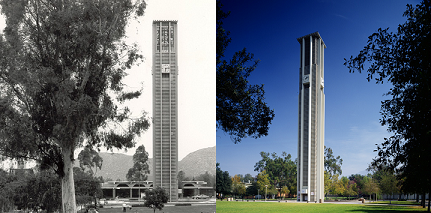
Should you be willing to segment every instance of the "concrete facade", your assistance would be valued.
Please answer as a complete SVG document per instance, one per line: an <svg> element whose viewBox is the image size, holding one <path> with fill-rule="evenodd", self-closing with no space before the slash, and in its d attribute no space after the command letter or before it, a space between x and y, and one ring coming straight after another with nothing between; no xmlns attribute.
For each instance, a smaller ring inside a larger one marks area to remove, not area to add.
<svg viewBox="0 0 431 213"><path fill-rule="evenodd" d="M297 179L298 201L323 202L324 196L324 137L325 105L324 82L324 50L326 47L319 33L317 32L296 39L300 44L300 54L299 105L298 128L298 152Z"/></svg>
<svg viewBox="0 0 431 213"><path fill-rule="evenodd" d="M153 23L153 67L152 71L153 79L153 163L154 187L161 186L169 192L170 196L169 202L174 202L178 200L178 184L177 180L178 168L178 84L177 25L177 21L154 20Z"/></svg>

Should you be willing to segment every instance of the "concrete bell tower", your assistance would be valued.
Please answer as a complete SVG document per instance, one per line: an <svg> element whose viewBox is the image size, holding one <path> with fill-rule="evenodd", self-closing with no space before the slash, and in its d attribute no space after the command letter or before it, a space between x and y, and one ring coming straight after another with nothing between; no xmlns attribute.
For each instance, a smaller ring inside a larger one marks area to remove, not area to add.
<svg viewBox="0 0 431 213"><path fill-rule="evenodd" d="M298 143L297 188L298 201L323 202L324 196L324 142L325 108L324 81L324 50L326 47L319 33L316 32L297 39L300 44L300 57L299 102L298 133Z"/></svg>
<svg viewBox="0 0 431 213"><path fill-rule="evenodd" d="M176 202L178 199L178 184L177 180L178 168L178 76L179 72L178 67L178 56L177 21L159 20L154 20L153 23L153 112L153 163L154 187L160 186L168 191L169 195L169 202Z"/></svg>

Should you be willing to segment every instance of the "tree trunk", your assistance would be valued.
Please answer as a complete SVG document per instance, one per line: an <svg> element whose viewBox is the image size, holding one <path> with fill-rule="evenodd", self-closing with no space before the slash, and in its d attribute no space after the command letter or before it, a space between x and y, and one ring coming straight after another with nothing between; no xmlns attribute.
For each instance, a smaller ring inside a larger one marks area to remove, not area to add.
<svg viewBox="0 0 431 213"><path fill-rule="evenodd" d="M75 192L73 173L73 161L72 163L73 152L71 147L66 147L68 148L62 148L62 155L64 162L64 167L63 169L64 173L64 177L61 178L62 190L62 212L65 213L76 213L77 211L76 207Z"/></svg>
<svg viewBox="0 0 431 213"><path fill-rule="evenodd" d="M431 195L431 193L429 193L428 206L428 212L430 212L430 205L431 199L430 201Z"/></svg>
<svg viewBox="0 0 431 213"><path fill-rule="evenodd" d="M425 207L425 193L422 194L421 204L423 207L424 209Z"/></svg>

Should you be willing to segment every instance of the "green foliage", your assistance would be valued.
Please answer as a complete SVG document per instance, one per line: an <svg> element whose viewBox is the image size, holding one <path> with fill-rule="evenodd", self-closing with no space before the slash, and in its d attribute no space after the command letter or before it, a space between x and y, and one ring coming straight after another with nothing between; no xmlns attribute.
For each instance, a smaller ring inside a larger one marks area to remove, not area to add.
<svg viewBox="0 0 431 213"><path fill-rule="evenodd" d="M297 167L295 162L291 160L291 155L284 152L279 156L275 153L270 154L270 153L260 152L262 159L254 165L255 171L261 172L265 170L268 176L270 183L273 188L281 188L282 186L286 186L291 189L296 189L290 191L296 194L297 176Z"/></svg>
<svg viewBox="0 0 431 213"><path fill-rule="evenodd" d="M260 191L258 191L257 182L255 181L253 181L251 185L252 186L247 187L246 190L246 195L249 196L254 196L260 194Z"/></svg>
<svg viewBox="0 0 431 213"><path fill-rule="evenodd" d="M349 180L347 177L343 176L340 180L344 188L343 196L348 196L346 197L354 196L358 194L358 190L356 182Z"/></svg>
<svg viewBox="0 0 431 213"><path fill-rule="evenodd" d="M242 196L245 195L246 191L246 189L244 184L241 180L241 177L236 175L233 177L232 178L232 190L233 194Z"/></svg>
<svg viewBox="0 0 431 213"><path fill-rule="evenodd" d="M428 168L431 161L431 144L431 112L430 108L431 98L431 87L429 83L431 79L430 65L431 61L431 33L430 29L431 23L431 6L429 1L423 1L415 7L408 5L404 15L408 20L404 23L399 25L396 32L390 32L388 28L379 30L368 37L367 45L356 56L344 61L350 72L361 72L365 70L368 72L368 81L374 80L378 83L388 82L393 86L387 94L388 100L382 101L381 110L382 118L380 122L388 127L388 131L392 133L391 137L385 138L383 143L377 146L378 155L373 162L373 166L388 166L392 169L397 169L399 174L405 178L403 186L404 192L415 193L429 193L431 189L431 183L429 179L431 172ZM369 66L364 68L364 64Z"/></svg>
<svg viewBox="0 0 431 213"><path fill-rule="evenodd" d="M250 182L250 183L254 182L254 178L251 174L247 173L242 180L242 181L246 183Z"/></svg>
<svg viewBox="0 0 431 213"><path fill-rule="evenodd" d="M327 171L330 176L337 174L341 175L342 173L341 164L342 166L342 161L343 161L340 156L335 157L331 148L325 146L324 154L325 156L324 163L325 171Z"/></svg>
<svg viewBox="0 0 431 213"><path fill-rule="evenodd" d="M291 193L290 192L290 191L287 186L283 186L281 189L281 195L282 193L284 198L286 195L287 194Z"/></svg>
<svg viewBox="0 0 431 213"><path fill-rule="evenodd" d="M264 170L258 174L257 179L257 187L261 193L262 194L263 194L268 191L267 190L268 188L271 189L272 185L270 183L269 176L266 172L266 170Z"/></svg>
<svg viewBox="0 0 431 213"><path fill-rule="evenodd" d="M346 196L351 197L349 196L354 196L358 195L357 188L357 187L356 183L349 183L349 184L345 191L343 195Z"/></svg>
<svg viewBox="0 0 431 213"><path fill-rule="evenodd" d="M144 145L142 145L137 148L135 153L133 156L133 161L134 163L132 168L130 168L126 176L127 180L132 181L143 181L147 180L148 176L146 175L150 173L149 169L148 160L148 154L145 150L145 149Z"/></svg>
<svg viewBox="0 0 431 213"><path fill-rule="evenodd" d="M393 173L394 172L387 171L385 172L384 172L379 183L379 187L381 192L384 194L391 195L395 194L399 192L398 185L398 181L396 177Z"/></svg>
<svg viewBox="0 0 431 213"><path fill-rule="evenodd" d="M376 194L379 192L379 187L375 180L371 178L367 177L364 177L364 188L362 189L362 193L365 194L369 195Z"/></svg>
<svg viewBox="0 0 431 213"><path fill-rule="evenodd" d="M227 13L223 12L221 2L217 0L217 15L216 56L216 62L217 66L216 71L216 85L217 89L216 100L216 115L217 127L230 135L234 143L239 143L242 138L249 136L254 138L258 138L268 135L269 127L275 115L273 110L270 109L264 101L264 93L263 85L250 85L247 79L258 64L258 60L254 60L254 55L247 52L245 48L235 53L229 62L223 59L226 48L231 41L229 34L223 27L223 20L228 16L230 12Z"/></svg>
<svg viewBox="0 0 431 213"><path fill-rule="evenodd" d="M334 195L341 195L343 194L345 190L344 186L341 181L341 180L338 179L339 175L337 174L336 174L332 176L330 190Z"/></svg>
<svg viewBox="0 0 431 213"><path fill-rule="evenodd" d="M168 202L169 198L169 197L168 193L164 189L160 187L157 187L152 190L150 190L146 191L146 198L144 205L145 207L152 208L154 211L155 213L156 209L162 210L164 206L164 204Z"/></svg>
<svg viewBox="0 0 431 213"><path fill-rule="evenodd" d="M222 171L219 166L221 164L217 163L216 164L216 191L219 195L220 193L224 196L231 193L232 180L230 177L228 172L226 171Z"/></svg>
<svg viewBox="0 0 431 213"><path fill-rule="evenodd" d="M328 195L331 191L331 183L332 183L329 173L326 171L324 171L324 191L325 195Z"/></svg>

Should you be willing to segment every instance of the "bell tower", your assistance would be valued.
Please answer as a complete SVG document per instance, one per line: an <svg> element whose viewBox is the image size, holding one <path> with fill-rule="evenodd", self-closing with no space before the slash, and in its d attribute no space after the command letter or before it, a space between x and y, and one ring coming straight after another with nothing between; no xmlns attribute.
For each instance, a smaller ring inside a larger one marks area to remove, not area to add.
<svg viewBox="0 0 431 213"><path fill-rule="evenodd" d="M153 112L153 163L154 187L160 186L169 192L169 202L175 202L178 198L178 184L177 180L178 168L178 75L177 21L154 20L153 23Z"/></svg>
<svg viewBox="0 0 431 213"><path fill-rule="evenodd" d="M298 146L297 179L298 201L323 202L324 196L324 142L325 108L324 81L324 50L326 47L319 33L317 32L296 39L300 44L300 58L299 101L298 132Z"/></svg>

